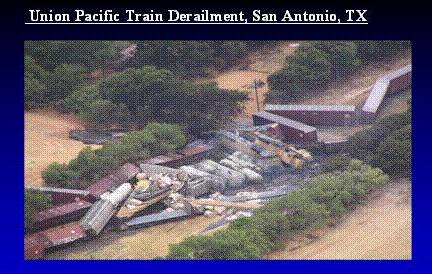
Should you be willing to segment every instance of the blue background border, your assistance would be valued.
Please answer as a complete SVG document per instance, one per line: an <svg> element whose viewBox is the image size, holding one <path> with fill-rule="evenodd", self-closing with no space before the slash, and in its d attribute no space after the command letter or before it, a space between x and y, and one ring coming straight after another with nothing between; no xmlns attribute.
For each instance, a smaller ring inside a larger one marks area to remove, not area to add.
<svg viewBox="0 0 432 274"><path fill-rule="evenodd" d="M428 129L431 125L429 116L432 89L429 84L431 76L431 34L429 18L426 7L417 5L415 9L407 6L396 7L392 4L383 6L357 5L357 8L368 8L371 19L368 26L303 26L257 25L227 26L223 25L147 26L143 25L109 26L31 26L23 24L26 8L36 8L31 5L25 7L12 7L2 10L2 18L5 22L1 46L2 59L0 68L2 77L0 109L0 118L3 129L0 139L3 146L0 166L3 172L0 203L2 210L0 254L0 273L60 273L95 272L118 273L154 271L197 272L207 271L216 272L264 272L276 271L305 272L330 271L334 273L360 273L371 272L390 273L422 272L430 268L431 254L431 209L430 196L432 192L430 179L431 145ZM24 160L23 69L23 41L31 39L115 39L122 40L145 39L245 39L268 40L289 39L304 40L325 39L404 39L412 41L413 51L413 260L407 261L160 261L23 261L23 200ZM291 8L291 3L287 3L282 9ZM236 4L244 9L250 5ZM76 3L74 8L85 7ZM207 8L200 4L198 9ZM302 7L306 8L306 4L301 3ZM44 6L38 3L38 8Z"/></svg>

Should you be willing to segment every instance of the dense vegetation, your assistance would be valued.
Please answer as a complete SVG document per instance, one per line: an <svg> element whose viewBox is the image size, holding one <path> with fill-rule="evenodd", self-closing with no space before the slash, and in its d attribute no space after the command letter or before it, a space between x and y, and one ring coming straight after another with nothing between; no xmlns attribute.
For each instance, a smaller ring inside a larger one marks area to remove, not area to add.
<svg viewBox="0 0 432 274"><path fill-rule="evenodd" d="M238 91L231 91L220 89L214 83L202 84L194 84L188 81L180 79L168 70L161 70L154 67L144 67L140 69L130 69L112 76L97 85L78 90L62 101L62 108L66 111L71 111L79 114L93 126L107 126L112 124L131 125L140 128L152 121L181 124L192 134L198 134L204 131L216 129L227 122L234 116L241 111L242 107L241 103L247 99L247 95Z"/></svg>
<svg viewBox="0 0 432 274"><path fill-rule="evenodd" d="M408 49L410 45L409 42L385 41L321 41L317 42L303 42L293 55L287 58L284 68L269 76L268 81L270 91L267 96L267 100L272 101L277 101L296 100L306 95L311 95L322 91L333 81L339 81L344 79L352 74L362 65L388 58Z"/></svg>
<svg viewBox="0 0 432 274"><path fill-rule="evenodd" d="M182 77L189 77L206 76L216 71L221 70L234 65L239 59L243 57L251 50L265 43L260 41L141 41L137 43L137 52L136 65L139 67L150 65L169 70Z"/></svg>
<svg viewBox="0 0 432 274"><path fill-rule="evenodd" d="M349 138L346 152L350 154L351 156L362 160L375 166L380 168L390 175L411 176L411 155L412 149L411 130L411 113L409 109L406 113L395 114L385 117L378 121L369 128L361 131Z"/></svg>
<svg viewBox="0 0 432 274"><path fill-rule="evenodd" d="M25 230L27 231L32 229L34 222L34 216L36 213L51 207L51 197L39 191L35 190L25 190L25 209L24 213L25 223Z"/></svg>
<svg viewBox="0 0 432 274"><path fill-rule="evenodd" d="M254 216L247 218L240 218L232 223L226 229L218 231L209 236L191 236L180 243L172 245L169 251L168 258L188 259L248 259L259 258L280 246L283 240L298 231L315 226L324 224L331 218L337 218L357 204L363 202L370 191L379 186L386 184L390 179L381 170L365 164L358 160L352 160L344 171L320 175L312 179L305 188L269 202L261 208L255 211Z"/></svg>
<svg viewBox="0 0 432 274"><path fill-rule="evenodd" d="M25 105L27 109L49 106L54 106L62 111L78 113L91 127L102 127L119 126L140 129L150 122L162 122L180 124L192 134L197 135L204 131L213 130L225 124L242 109L242 103L248 98L244 92L219 89L215 83L197 84L180 78L175 64L168 60L162 60L171 71L150 66L127 69L108 76L93 84L89 82L89 72L98 69L104 69L118 57L120 49L116 42L106 41L97 42L67 41L34 41L26 43L25 72ZM228 48L232 48L233 52L246 46L247 42L180 42L148 41L139 43L138 59L143 60L143 50L149 59L153 55L152 62L142 62L142 64L152 64L162 67L154 61L167 55L156 56L165 46L183 57L173 58L176 63L184 65L188 62L194 62L193 58L200 54L209 54L208 58L215 58L215 54L228 65L232 63ZM191 56L183 56L189 43L197 47ZM196 63L196 69L209 65L209 63ZM150 46L154 52L144 50L144 45ZM191 68L185 68L189 73L198 76ZM228 52L222 57L220 50ZM211 53L201 48L210 48ZM211 64L215 65L214 59Z"/></svg>
<svg viewBox="0 0 432 274"><path fill-rule="evenodd" d="M52 163L47 169L43 171L42 176L46 184L51 186L77 188L85 188L93 181L109 173L108 172L126 162L144 159L178 149L186 144L186 137L179 126L166 124L150 123L142 130L129 133L122 138L119 142L106 145L99 149L93 150L89 147L84 148L75 159L72 160L67 164Z"/></svg>

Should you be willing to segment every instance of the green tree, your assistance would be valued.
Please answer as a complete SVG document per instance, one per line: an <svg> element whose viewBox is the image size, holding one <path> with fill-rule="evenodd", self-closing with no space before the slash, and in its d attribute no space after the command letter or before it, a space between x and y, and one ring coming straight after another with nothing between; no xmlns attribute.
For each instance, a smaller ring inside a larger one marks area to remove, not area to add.
<svg viewBox="0 0 432 274"><path fill-rule="evenodd" d="M37 65L34 59L26 54L25 59L25 68L24 72L25 90L25 105L26 109L31 109L31 108L44 106L47 102L47 91L46 82L48 74L41 66Z"/></svg>
<svg viewBox="0 0 432 274"><path fill-rule="evenodd" d="M72 170L68 169L67 165L55 162L51 164L42 172L42 177L45 183L52 186L62 186L66 187L68 182L72 180L76 177L76 175Z"/></svg>
<svg viewBox="0 0 432 274"><path fill-rule="evenodd" d="M353 74L357 70L362 63L358 57L357 44L353 42L339 41L321 41L313 43L315 47L327 53L328 54L332 69L332 76L338 79L342 79L349 75Z"/></svg>
<svg viewBox="0 0 432 274"><path fill-rule="evenodd" d="M52 205L51 201L51 197L42 192L35 190L31 190L25 189L25 203L24 208L25 230L28 231L32 229L34 224L34 215L38 212L44 210L48 208Z"/></svg>
<svg viewBox="0 0 432 274"><path fill-rule="evenodd" d="M57 67L49 74L47 82L47 96L49 101L54 102L65 98L71 94L76 90L82 87L85 82L85 71L83 67L77 65L63 64Z"/></svg>
<svg viewBox="0 0 432 274"><path fill-rule="evenodd" d="M389 174L398 174L404 176L411 176L412 156L411 125L407 125L407 126L395 131L387 138L381 143L377 149L372 162L378 167Z"/></svg>

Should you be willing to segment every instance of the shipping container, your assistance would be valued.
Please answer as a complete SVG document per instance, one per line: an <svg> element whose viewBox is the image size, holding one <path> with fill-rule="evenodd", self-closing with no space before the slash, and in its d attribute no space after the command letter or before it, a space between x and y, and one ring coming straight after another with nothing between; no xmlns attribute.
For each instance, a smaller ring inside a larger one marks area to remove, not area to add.
<svg viewBox="0 0 432 274"><path fill-rule="evenodd" d="M60 225L66 223L79 220L86 212L90 208L92 204L86 201L79 201L52 207L40 212L36 213L34 217L35 222L33 227L38 230Z"/></svg>
<svg viewBox="0 0 432 274"><path fill-rule="evenodd" d="M317 133L316 128L284 117L267 112L263 111L264 112L253 113L253 121L255 126L259 126L269 124L277 123L282 133L285 140L293 142L308 143L317 142Z"/></svg>
<svg viewBox="0 0 432 274"><path fill-rule="evenodd" d="M355 124L356 114L355 106L347 105L291 105L271 104L265 105L265 111L304 123L309 125L318 126L344 126Z"/></svg>
<svg viewBox="0 0 432 274"><path fill-rule="evenodd" d="M43 235L46 239L46 243L45 247L48 248L56 247L71 243L81 239L85 238L87 235L83 228L82 228L78 222L71 223L55 227L40 232L37 234Z"/></svg>
<svg viewBox="0 0 432 274"><path fill-rule="evenodd" d="M381 105L384 99L387 94L393 94L398 92L403 91L410 87L412 82L412 65L408 65L400 69L390 73L382 77L377 80L365 103L362 108L362 121L365 123L370 123L375 119Z"/></svg>
<svg viewBox="0 0 432 274"><path fill-rule="evenodd" d="M39 233L34 233L36 234L31 234L26 236L24 240L24 251L25 259L42 259L45 253L47 239L41 234Z"/></svg>
<svg viewBox="0 0 432 274"><path fill-rule="evenodd" d="M89 199L89 196L90 192L86 190L70 189L63 188L47 187L36 186L26 185L26 189L28 189L40 191L51 196L53 205L58 205Z"/></svg>
<svg viewBox="0 0 432 274"><path fill-rule="evenodd" d="M116 211L115 207L111 202L107 200L101 199L94 204L86 214L80 221L80 224L85 231L91 235L98 235L104 228L108 223Z"/></svg>
<svg viewBox="0 0 432 274"><path fill-rule="evenodd" d="M138 172L140 171L138 167L132 164L128 163L121 167L111 174L103 177L87 188L87 189L94 198L98 199L100 196L108 191L112 191L113 190L122 184L128 182L135 177Z"/></svg>

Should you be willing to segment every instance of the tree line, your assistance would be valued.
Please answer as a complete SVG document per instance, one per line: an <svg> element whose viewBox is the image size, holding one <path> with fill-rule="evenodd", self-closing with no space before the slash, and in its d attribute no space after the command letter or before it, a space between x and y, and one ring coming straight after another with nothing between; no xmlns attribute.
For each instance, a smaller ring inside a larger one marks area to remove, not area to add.
<svg viewBox="0 0 432 274"><path fill-rule="evenodd" d="M168 259L257 259L281 247L284 239L301 231L308 228L324 225L330 220L338 218L355 206L363 202L372 190L389 182L388 176L381 170L377 168L373 168L359 160L351 160L345 170L319 175L311 180L304 189L293 192L283 197L272 200L254 212L253 217L242 217L236 220L226 228L208 236L191 236L179 243L170 246Z"/></svg>
<svg viewBox="0 0 432 274"><path fill-rule="evenodd" d="M318 41L316 42L303 42L292 56L287 57L283 68L268 77L268 82L270 91L267 95L266 101L278 101L297 100L306 95L312 95L323 91L331 82L344 80L355 72L363 65L387 59L409 49L411 44L406 41Z"/></svg>
<svg viewBox="0 0 432 274"><path fill-rule="evenodd" d="M326 158L323 163L322 168L322 172L330 172L343 169L348 165L352 158L356 158L381 169L388 174L397 177L410 177L412 170L412 128L411 109L410 106L406 112L386 116L379 120L370 127L362 130L349 137L346 147L339 153ZM409 106L412 104L408 102Z"/></svg>
<svg viewBox="0 0 432 274"><path fill-rule="evenodd" d="M130 132L123 136L119 142L108 144L99 149L91 149L91 147L87 147L81 150L78 155L67 164L62 164L55 162L49 165L42 173L42 177L45 183L50 186L70 188L85 188L98 179L107 174L121 165L127 162L134 162L177 150L187 144L187 138L181 127L177 125L154 123L150 123L141 130Z"/></svg>
<svg viewBox="0 0 432 274"><path fill-rule="evenodd" d="M236 64L240 59L244 57L250 52L268 43L263 41L230 41L141 41L137 42L137 57L134 63L139 67L150 65L169 70L182 77L190 78L210 75L217 71L223 70Z"/></svg>
<svg viewBox="0 0 432 274"><path fill-rule="evenodd" d="M231 47L236 49L247 42L233 42L157 41L139 42L135 68L130 68L105 77L95 83L89 83L89 72L97 68L104 68L107 60L114 60L119 53L119 47L115 42L105 41L96 43L85 41L38 41L26 43L25 71L25 109L53 106L62 111L76 113L92 127L102 127L119 126L140 129L150 122L159 122L181 124L190 134L198 135L202 132L216 129L229 121L242 110L242 105L247 99L247 94L237 91L221 89L214 83L196 84L189 80L183 79L175 66L185 65L192 60L191 67L194 63L196 69L215 64L215 61L196 63L192 59L199 54L208 54L206 61L217 52L220 59L222 54L217 48ZM164 54L167 49L183 56L173 56ZM230 57L227 51L224 58L228 65ZM190 57L187 50L196 50ZM186 71L193 72L192 68L187 68ZM147 55L144 59L142 50ZM151 47L154 52L144 46ZM153 61L148 61L151 55ZM161 54L158 58L156 54Z"/></svg>

